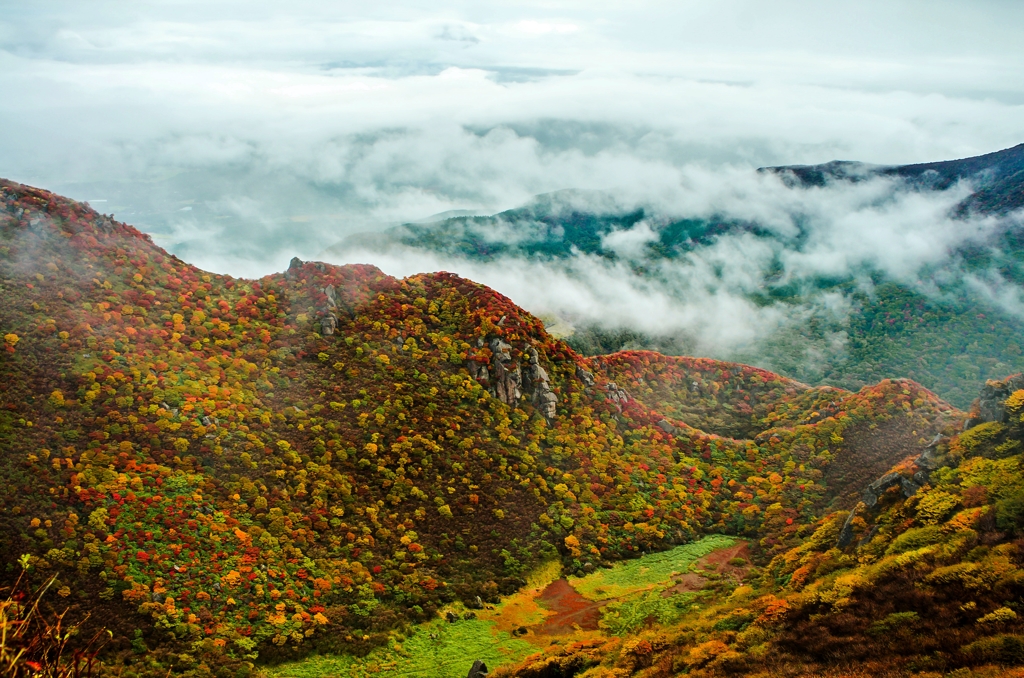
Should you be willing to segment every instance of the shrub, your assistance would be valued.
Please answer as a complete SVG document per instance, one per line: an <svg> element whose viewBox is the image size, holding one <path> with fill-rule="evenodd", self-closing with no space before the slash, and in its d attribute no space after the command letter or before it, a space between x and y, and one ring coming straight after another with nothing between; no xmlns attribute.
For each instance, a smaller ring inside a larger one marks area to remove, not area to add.
<svg viewBox="0 0 1024 678"><path fill-rule="evenodd" d="M899 554L918 549L928 545L939 543L945 538L940 527L936 525L929 525L924 527L910 529L894 539L886 550L886 554Z"/></svg>

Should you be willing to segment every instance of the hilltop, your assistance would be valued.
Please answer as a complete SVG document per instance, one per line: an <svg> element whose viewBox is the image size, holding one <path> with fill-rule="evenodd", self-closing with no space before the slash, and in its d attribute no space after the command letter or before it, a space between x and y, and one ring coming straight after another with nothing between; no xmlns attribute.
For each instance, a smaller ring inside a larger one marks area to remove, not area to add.
<svg viewBox="0 0 1024 678"><path fill-rule="evenodd" d="M588 358L546 333L543 323L495 291L446 272L396 279L371 266L292 261L287 271L251 281L199 270L166 253L132 227L45 191L5 181L0 184L0 565L8 586L24 571L33 584L52 579L46 604L114 633L102 656L109 670L125 676L161 673L246 675L261 665L318 651L358 655L395 643L396 636L453 604L475 609L521 589L530 570L553 559L578 578L625 560L720 534L751 539L752 556L782 587L849 566L850 556L833 553L846 516L874 481L879 495L894 488L912 497L933 484L931 454L967 444L949 442L967 416L912 380L885 380L855 392L806 384L743 365L640 351ZM1016 460L1015 430L983 427L982 441ZM1010 567L1015 522L984 544ZM964 502L946 475L937 517ZM852 538L871 543L867 520L851 521ZM908 515L879 532L889 539L913 522ZM994 492L970 506L1011 500ZM929 544L942 544L946 534L929 527ZM995 604L994 593L975 603L981 611Z"/></svg>

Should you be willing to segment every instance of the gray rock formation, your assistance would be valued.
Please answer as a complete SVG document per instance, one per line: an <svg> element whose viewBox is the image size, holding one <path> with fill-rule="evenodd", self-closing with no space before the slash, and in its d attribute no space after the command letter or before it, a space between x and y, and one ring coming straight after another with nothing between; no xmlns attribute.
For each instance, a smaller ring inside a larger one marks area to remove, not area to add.
<svg viewBox="0 0 1024 678"><path fill-rule="evenodd" d="M512 361L511 352L512 346L499 337L495 337L490 342L489 347L492 353L491 367L489 376L492 394L506 404L513 405L518 402L521 396L522 375L519 365Z"/></svg>
<svg viewBox="0 0 1024 678"><path fill-rule="evenodd" d="M614 404L619 412L621 413L624 405L631 401L631 397L625 390L621 388L614 382L608 382L606 385L606 390L609 398Z"/></svg>
<svg viewBox="0 0 1024 678"><path fill-rule="evenodd" d="M539 363L539 355L535 347L529 347L526 352L529 357L527 366L524 370L525 383L527 387L531 389L531 400L549 422L555 418L558 399L551 389L549 377L545 369Z"/></svg>
<svg viewBox="0 0 1024 678"><path fill-rule="evenodd" d="M581 366L577 365L575 373L578 380L587 387L593 387L595 384L595 379L593 373L585 369Z"/></svg>
<svg viewBox="0 0 1024 678"><path fill-rule="evenodd" d="M884 475L872 483L864 490L863 501L866 506L870 508L876 505L880 495L890 488L896 486L900 486L902 494L906 499L916 494L920 487L916 482L897 473L892 472Z"/></svg>
<svg viewBox="0 0 1024 678"><path fill-rule="evenodd" d="M837 546L842 549L853 540L853 521L860 508L871 509L877 505L880 495L892 487L899 486L905 499L913 496L921 489L921 485L913 479L907 478L896 472L890 472L877 479L865 488L861 503L851 511L839 533Z"/></svg>
<svg viewBox="0 0 1024 678"><path fill-rule="evenodd" d="M926 447L922 453L915 459L914 463L923 469L934 470L940 466L940 462L938 458L938 446L945 438L939 432ZM920 471L914 476L917 480L917 475L923 473Z"/></svg>
<svg viewBox="0 0 1024 678"><path fill-rule="evenodd" d="M554 420L556 416L556 408L558 400L557 396L552 391L546 391L539 397L539 408L543 416L550 422Z"/></svg>
<svg viewBox="0 0 1024 678"><path fill-rule="evenodd" d="M338 318L333 313L329 313L323 317L320 322L321 330L320 334L324 336L332 336L335 332L338 326Z"/></svg>
<svg viewBox="0 0 1024 678"><path fill-rule="evenodd" d="M485 663L480 660L476 660L473 664L468 674L467 678L484 678L489 674Z"/></svg>
<svg viewBox="0 0 1024 678"><path fill-rule="evenodd" d="M988 381L983 388L981 393L972 410L972 416L964 423L964 431L986 422L996 422L1005 423L1009 418L1003 403L1009 395L1016 391L1024 388L1024 374L1017 374L1001 381Z"/></svg>
<svg viewBox="0 0 1024 678"><path fill-rule="evenodd" d="M329 306L333 308L338 306L336 295L336 291L333 284L329 284L321 291L326 295Z"/></svg>
<svg viewBox="0 0 1024 678"><path fill-rule="evenodd" d="M468 360L466 363L467 369L471 377L485 384L489 383L489 373L487 365L473 360Z"/></svg>
<svg viewBox="0 0 1024 678"><path fill-rule="evenodd" d="M667 433L674 435L678 434L678 429L667 420L663 419L657 422L657 426Z"/></svg>

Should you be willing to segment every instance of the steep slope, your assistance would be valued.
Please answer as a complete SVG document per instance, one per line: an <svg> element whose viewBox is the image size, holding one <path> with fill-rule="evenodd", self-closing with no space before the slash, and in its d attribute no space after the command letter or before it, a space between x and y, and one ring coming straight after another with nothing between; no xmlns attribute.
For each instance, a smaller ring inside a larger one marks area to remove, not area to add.
<svg viewBox="0 0 1024 678"><path fill-rule="evenodd" d="M923 455L864 487L860 501L807 527L799 544L773 551L775 556L747 574L743 582L729 580L719 568L708 568L703 589L688 600L701 602L666 623L652 622L645 628L575 643L569 640L527 659L524 665L494 673L499 676L669 676L684 673L695 676L754 675L778 676L847 675L854 676L895 675L1020 676L1024 662L1024 609L1021 602L1024 591L1024 455L1024 376L987 383L962 432L959 424L948 426Z"/></svg>
<svg viewBox="0 0 1024 678"><path fill-rule="evenodd" d="M941 418L958 413L915 382L889 380L857 393L810 390L759 370L712 362L677 370L658 392L635 397L622 387L643 372L629 355L589 362L546 334L540 322L494 291L446 273L392 279L371 266L338 267L294 260L288 271L252 282L204 272L166 254L135 229L44 191L3 181L0 196L0 539L5 580L25 568L36 582L55 577L53 600L112 628L108 664L131 663L133 672L251 670L251 662L320 648L358 653L388 640L390 629L432 616L447 601L491 600L518 587L527 567L556 555L570 572L586 572L603 563L680 543L711 532L764 536L763 549L778 549L849 489L849 473L829 470L859 466L843 436L887 421L910 421L919 452ZM737 369L761 419L748 425L736 390L691 409L670 381ZM686 421L715 428L713 410L727 408L721 435L691 427ZM897 447L870 463L893 464L909 450Z"/></svg>

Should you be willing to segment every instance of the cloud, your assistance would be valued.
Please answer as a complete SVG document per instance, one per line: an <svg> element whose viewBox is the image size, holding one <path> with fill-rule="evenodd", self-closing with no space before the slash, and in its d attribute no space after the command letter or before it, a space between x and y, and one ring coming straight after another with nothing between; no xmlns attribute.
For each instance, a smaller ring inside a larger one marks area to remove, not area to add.
<svg viewBox="0 0 1024 678"><path fill-rule="evenodd" d="M120 3L43 0L6 8L0 21L0 105L0 175L81 198L109 199L104 208L152 233L175 252L204 267L249 276L280 270L295 253L308 259L349 233L378 229L450 210L493 213L523 204L536 195L571 188L612 192L622 204L647 204L666 214L728 214L764 224L784 239L799 230L791 215L816 219L822 210L847 210L859 221L814 235L807 248L785 254L787 269L808 276L814 268L855 267L873 254L847 233L872 231L872 242L887 237L885 270L913 270L919 260L939 257L949 224L930 245L924 228L886 232L886 225L941 213L941 205L886 202L884 185L875 207L865 192L794 195L751 173L759 165L819 162L841 157L893 164L958 157L1010 146L1024 137L1024 50L1014 29L1024 10L1019 3L981 2L955 8L929 3L856 3L826 8L786 2L769 8L757 2L493 2L392 3L385 7L352 2L181 2L141 5L126 13ZM638 255L647 236L640 226L632 235L613 236L608 245ZM762 257L759 242L735 242L741 256ZM693 262L694 270L721 270L723 263Z"/></svg>
<svg viewBox="0 0 1024 678"><path fill-rule="evenodd" d="M564 195L566 209L619 214L644 206L647 217L633 225L604 234L601 248L618 256L612 259L577 252L564 259L529 257L516 247L562 237L539 222L498 220L462 223L463 229L510 247L510 253L487 262L397 245L386 248L334 247L322 256L336 263L372 262L394 276L433 270L448 270L496 288L536 315L561 319L577 326L598 326L608 330L630 329L672 342L673 349L720 358L738 359L774 368L777 358L801 354L800 373L811 376L845 352L846 326L858 303L849 289L821 286L821 281L858 280L857 291L871 294L874 276L899 281L926 295L942 298L952 279L961 279L979 300L1024 318L1024 293L995 270L966 273L957 254L966 247L988 247L1016 216L952 218L953 207L973 190L965 183L944 192L919 192L897 179L881 178L806 189L787 186L776 174L726 168L717 170L690 166L681 168L674 194L645 182L614 194L574 191ZM662 229L680 219L758 226L734 228L695 242L672 258L663 258L650 248L661 239ZM772 294L785 285L799 291L799 296ZM776 350L780 342L796 343L799 349ZM805 330L813 323L821 330L811 338Z"/></svg>
<svg viewBox="0 0 1024 678"><path fill-rule="evenodd" d="M658 240L659 235L647 221L642 221L627 229L622 229L609 232L601 238L601 246L603 250L609 251L626 260L639 260L645 258L647 246Z"/></svg>
<svg viewBox="0 0 1024 678"><path fill-rule="evenodd" d="M525 20L515 23L515 29L522 32L535 35L553 34L565 34L574 33L580 30L578 25L571 23L552 22L532 20Z"/></svg>

